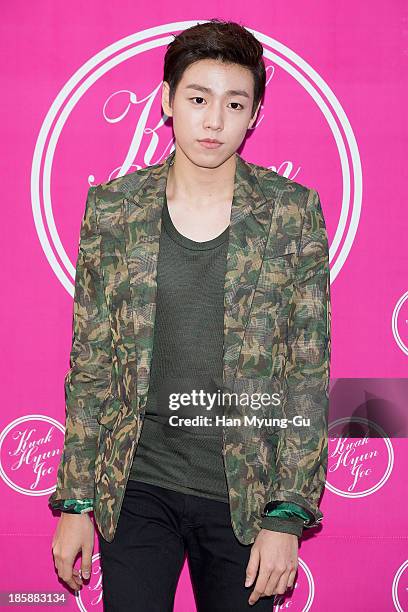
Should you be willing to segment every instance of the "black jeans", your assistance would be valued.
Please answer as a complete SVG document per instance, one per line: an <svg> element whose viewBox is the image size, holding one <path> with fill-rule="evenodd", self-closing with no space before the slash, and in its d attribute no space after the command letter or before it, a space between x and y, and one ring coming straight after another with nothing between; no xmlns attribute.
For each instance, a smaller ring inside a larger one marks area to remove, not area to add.
<svg viewBox="0 0 408 612"><path fill-rule="evenodd" d="M249 597L254 588L255 582L249 587L244 586L246 569L252 545L242 545L233 533L228 504L223 502L170 490L155 485L129 480L126 489L116 532L113 541L109 543L98 534L101 557L104 612L167 612L173 610L175 593L186 553L196 605L198 612L238 612L252 610L256 612L273 612L274 595L262 597L252 606L248 604Z"/></svg>

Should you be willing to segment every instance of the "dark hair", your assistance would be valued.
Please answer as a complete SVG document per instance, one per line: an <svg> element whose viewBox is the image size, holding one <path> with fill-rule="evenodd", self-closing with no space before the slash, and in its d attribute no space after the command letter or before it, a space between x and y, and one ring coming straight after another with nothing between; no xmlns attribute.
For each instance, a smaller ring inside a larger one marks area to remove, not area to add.
<svg viewBox="0 0 408 612"><path fill-rule="evenodd" d="M168 81L170 88L170 104L172 104L177 86L186 68L196 61L204 59L213 59L220 60L226 63L235 63L250 69L254 79L254 99L251 116L253 115L259 102L264 94L266 83L266 76L262 44L243 26L235 22L212 19L210 21L198 24L189 28L174 36L174 40L168 45L164 60L164 72L163 81Z"/></svg>

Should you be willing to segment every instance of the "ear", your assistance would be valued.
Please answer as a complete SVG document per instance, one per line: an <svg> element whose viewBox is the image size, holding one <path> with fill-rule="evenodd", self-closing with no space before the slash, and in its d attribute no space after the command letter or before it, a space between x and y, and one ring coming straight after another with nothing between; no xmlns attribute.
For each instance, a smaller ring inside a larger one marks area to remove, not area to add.
<svg viewBox="0 0 408 612"><path fill-rule="evenodd" d="M251 119L248 126L248 130L250 127L251 129L256 120L261 103L261 100L260 100L256 108L252 118Z"/></svg>
<svg viewBox="0 0 408 612"><path fill-rule="evenodd" d="M163 81L162 88L162 107L165 114L170 117L172 116L172 109L170 105L170 87L168 82L167 81Z"/></svg>

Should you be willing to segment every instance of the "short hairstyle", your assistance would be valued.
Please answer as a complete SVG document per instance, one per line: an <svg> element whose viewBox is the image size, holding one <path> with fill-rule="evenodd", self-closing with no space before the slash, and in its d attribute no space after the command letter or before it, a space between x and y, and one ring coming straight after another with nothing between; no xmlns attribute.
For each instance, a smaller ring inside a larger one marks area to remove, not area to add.
<svg viewBox="0 0 408 612"><path fill-rule="evenodd" d="M186 68L194 62L204 59L211 59L220 60L226 63L235 63L247 68L251 71L254 81L254 98L251 116L254 115L257 105L264 95L266 83L266 73L263 58L263 46L245 27L235 22L212 19L210 21L198 24L189 28L174 36L174 40L168 44L164 60L164 72L163 81L168 81L170 90L169 95L171 106L177 86Z"/></svg>

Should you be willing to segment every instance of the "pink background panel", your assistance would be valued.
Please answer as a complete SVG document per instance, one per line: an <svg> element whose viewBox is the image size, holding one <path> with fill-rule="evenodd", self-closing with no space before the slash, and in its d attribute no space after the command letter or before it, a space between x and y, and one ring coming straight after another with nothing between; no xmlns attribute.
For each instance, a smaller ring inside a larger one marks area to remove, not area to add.
<svg viewBox="0 0 408 612"><path fill-rule="evenodd" d="M95 1L60 3L45 1L30 3L18 1L4 5L0 24L3 86L1 131L3 188L3 348L3 409L0 415L1 513L0 545L2 552L1 592L64 592L68 598L66 609L101 609L96 541L92 587L77 599L58 580L52 560L51 539L57 522L46 504L55 482L57 462L63 439L64 409L63 377L67 370L71 338L73 275L81 221L88 187L161 160L172 149L171 125L161 125L160 88L165 47L161 44L132 57L136 35L148 43L180 30L174 24L216 17L235 20L255 31L264 45L269 82L257 125L240 151L245 159L271 168L319 192L331 243L332 289L332 377L406 377L408 349L406 165L407 119L407 10L405 1L322 2L208 2L200 7L184 1L175 4ZM394 457L388 480L368 494L356 498L347 494L350 474L347 470L330 472L321 506L324 516L321 529L307 531L299 549L300 566L294 593L282 603L295 610L407 610L407 514L405 510L407 457L405 438L388 440ZM195 609L186 565L177 589L175 612ZM369 441L379 448L367 483L378 484L390 451L377 440ZM83 75L68 92L69 81L82 69Z"/></svg>

